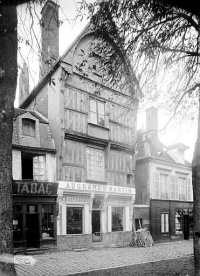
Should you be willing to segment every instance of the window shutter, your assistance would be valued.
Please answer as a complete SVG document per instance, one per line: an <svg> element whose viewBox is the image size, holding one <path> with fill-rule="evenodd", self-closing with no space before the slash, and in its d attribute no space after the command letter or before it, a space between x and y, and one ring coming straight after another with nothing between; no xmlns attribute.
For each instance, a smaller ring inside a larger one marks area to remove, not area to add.
<svg viewBox="0 0 200 276"><path fill-rule="evenodd" d="M179 200L179 195L178 182L178 178L179 177L175 176L175 199L178 200Z"/></svg>
<svg viewBox="0 0 200 276"><path fill-rule="evenodd" d="M160 197L160 177L159 173L154 172L154 195L156 199L159 199Z"/></svg>
<svg viewBox="0 0 200 276"><path fill-rule="evenodd" d="M171 182L171 186L170 184L171 188L171 198L169 199L175 200L175 176L171 176L170 178Z"/></svg>
<svg viewBox="0 0 200 276"><path fill-rule="evenodd" d="M191 184L190 179L187 179L187 200L190 201L192 200L191 195L191 191L192 193L191 188Z"/></svg>

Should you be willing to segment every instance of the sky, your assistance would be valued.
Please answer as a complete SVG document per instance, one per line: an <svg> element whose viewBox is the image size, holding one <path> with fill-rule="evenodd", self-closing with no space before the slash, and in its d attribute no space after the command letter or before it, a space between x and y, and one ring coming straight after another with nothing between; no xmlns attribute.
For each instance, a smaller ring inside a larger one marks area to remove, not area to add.
<svg viewBox="0 0 200 276"><path fill-rule="evenodd" d="M24 39L19 44L18 59L19 73L24 61L28 64L29 71L30 93L37 84L39 77L39 57L40 31L39 21L41 8L38 5L33 11L34 23L32 26L32 20L27 15L27 5L26 4L18 6L18 30L19 36ZM59 29L59 55L61 56L79 34L88 22L87 16L83 16L82 21L80 15L78 18L78 7L80 0L59 0L60 9L59 10L59 17L62 23ZM193 154L197 131L197 126L181 123L173 128L170 124L163 133L159 133L160 140L165 144L168 145L174 144L180 142L190 147L190 149L185 152L186 159L191 162ZM166 115L163 110L158 110L158 128L161 130L169 118ZM138 129L145 126L145 110L139 108L138 117ZM18 88L17 90L15 105L16 108L18 105ZM88 0L92 2L94 0ZM156 107L156 102L154 106Z"/></svg>

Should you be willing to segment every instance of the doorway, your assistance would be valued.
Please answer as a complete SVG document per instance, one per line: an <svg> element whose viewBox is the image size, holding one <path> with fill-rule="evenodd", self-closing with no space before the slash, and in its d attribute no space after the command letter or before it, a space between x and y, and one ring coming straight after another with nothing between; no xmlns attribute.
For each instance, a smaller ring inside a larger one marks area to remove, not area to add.
<svg viewBox="0 0 200 276"><path fill-rule="evenodd" d="M183 217L183 225L184 223L183 227L184 235L184 240L189 240L189 214L184 214Z"/></svg>
<svg viewBox="0 0 200 276"><path fill-rule="evenodd" d="M40 236L39 227L39 214L37 213L27 213L26 216L26 237L27 247L30 248L30 247L34 248L38 248L39 246L39 240Z"/></svg>
<svg viewBox="0 0 200 276"><path fill-rule="evenodd" d="M100 216L100 210L92 210L92 241L99 241L97 242L101 241L101 235L100 230L101 232Z"/></svg>

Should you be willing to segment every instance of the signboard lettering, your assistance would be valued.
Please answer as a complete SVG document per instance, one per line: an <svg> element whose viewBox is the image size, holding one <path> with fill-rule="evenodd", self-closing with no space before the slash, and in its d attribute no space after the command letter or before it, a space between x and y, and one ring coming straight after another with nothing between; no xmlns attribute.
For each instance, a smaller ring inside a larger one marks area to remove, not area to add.
<svg viewBox="0 0 200 276"><path fill-rule="evenodd" d="M13 181L13 194L30 195L57 195L57 193L58 183L40 182L22 181L18 180L20 181Z"/></svg>
<svg viewBox="0 0 200 276"><path fill-rule="evenodd" d="M81 190L88 191L105 192L109 193L122 194L135 195L135 188L131 188L118 186L105 185L97 184L93 184L85 183L75 182L59 181L59 189L69 190Z"/></svg>

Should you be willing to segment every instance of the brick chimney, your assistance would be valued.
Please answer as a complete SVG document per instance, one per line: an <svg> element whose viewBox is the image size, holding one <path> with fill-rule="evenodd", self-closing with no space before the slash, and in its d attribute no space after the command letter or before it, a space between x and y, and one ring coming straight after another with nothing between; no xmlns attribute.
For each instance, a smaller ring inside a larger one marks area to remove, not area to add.
<svg viewBox="0 0 200 276"><path fill-rule="evenodd" d="M40 80L50 71L59 55L59 6L54 2L50 0L48 0L44 6L41 12L42 16L41 23L41 41L42 39L41 52L40 73L39 78Z"/></svg>
<svg viewBox="0 0 200 276"><path fill-rule="evenodd" d="M149 137L156 143L158 139L158 109L154 107L153 107L146 109L146 131L149 131L148 136Z"/></svg>

